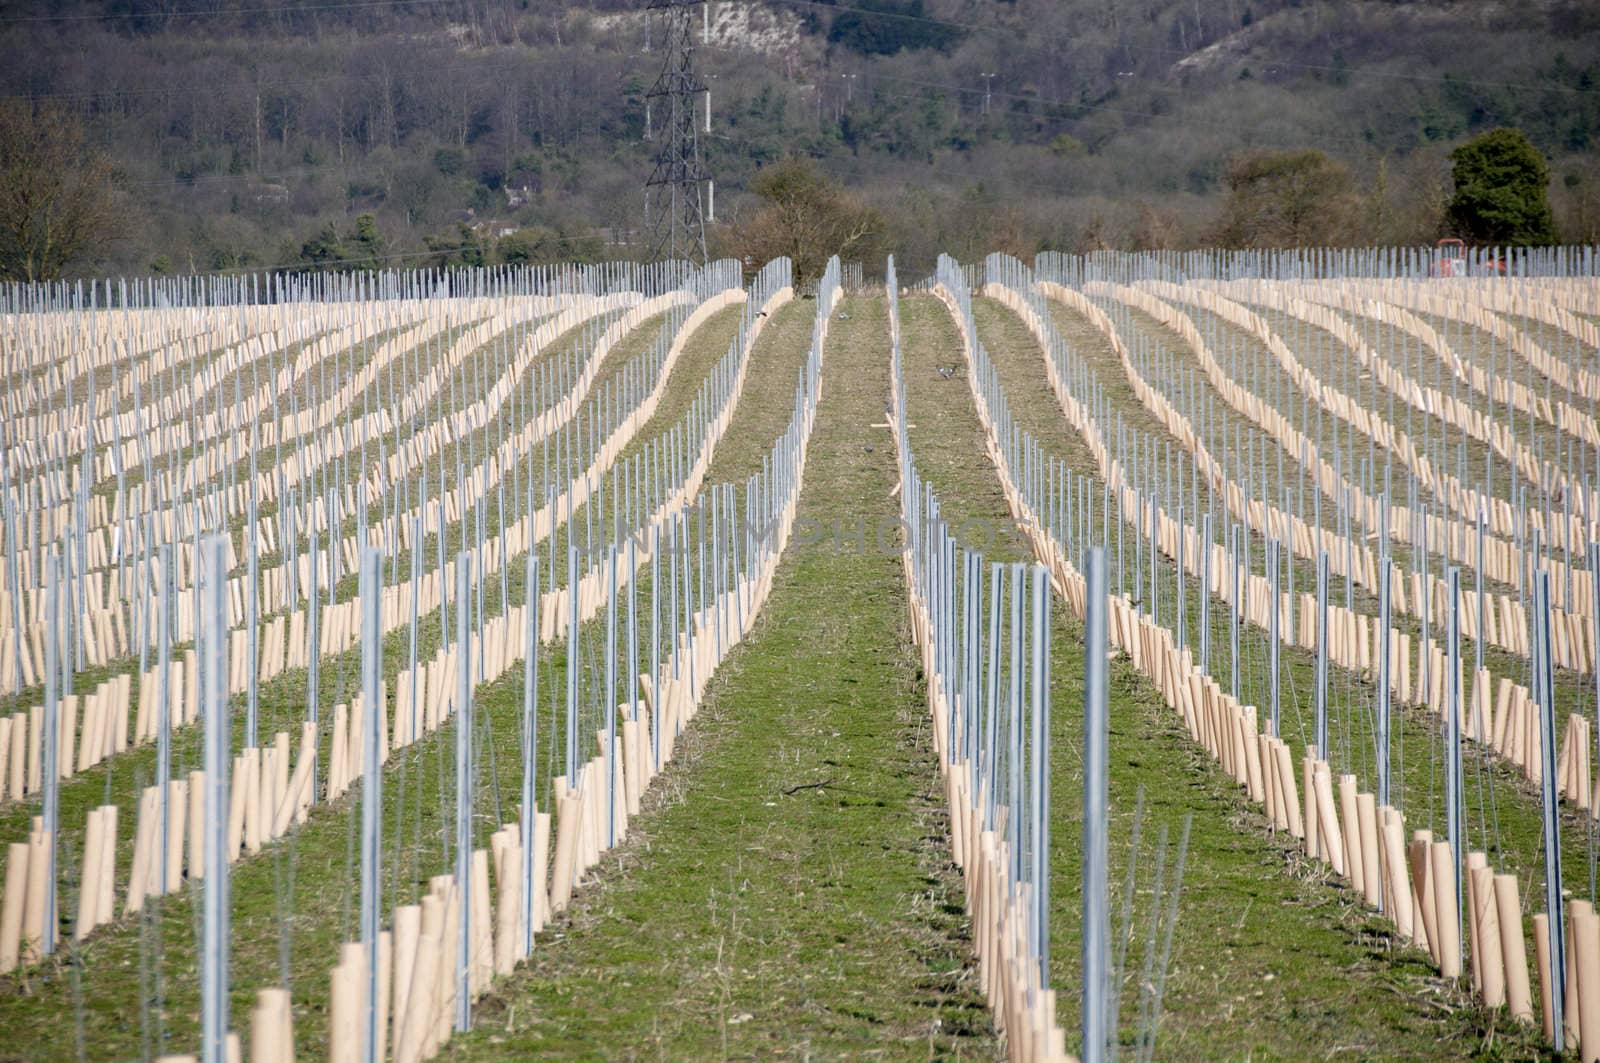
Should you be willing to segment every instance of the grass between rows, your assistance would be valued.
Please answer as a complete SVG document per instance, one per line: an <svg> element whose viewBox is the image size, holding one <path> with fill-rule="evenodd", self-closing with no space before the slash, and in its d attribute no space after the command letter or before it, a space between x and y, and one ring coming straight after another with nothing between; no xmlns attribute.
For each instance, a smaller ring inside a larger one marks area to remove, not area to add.
<svg viewBox="0 0 1600 1063"><path fill-rule="evenodd" d="M78 948L65 945L55 962L0 979L0 1026L19 1035L0 1048L0 1059L45 1059L77 1039L94 1055L116 1058L190 1049L198 1037L198 891L192 888L155 902L142 917L123 917ZM292 990L297 1047L306 1059L324 1053L328 972L339 942L354 936L358 886L354 866L360 807L360 784L339 803L316 806L309 822L257 856L236 863L233 873L232 1006L236 1024L243 1025L258 988L283 984ZM385 908L414 899L429 875L448 870L454 787L454 722L389 759L384 790L385 854ZM514 815L518 723L522 696L520 667L475 693L479 790L474 811L478 845L487 844L487 833ZM63 827L82 826L82 810L107 799L120 803L117 909L132 853L134 790L152 777L154 749L146 746L85 774L62 790ZM708 365L725 350L738 316L715 317L692 336L682 365L669 389L693 392ZM261 734L298 722L305 712L305 672L297 669L261 687ZM320 693L324 724L318 757L328 757L330 707L357 682L360 649L322 661ZM63 917L76 912L77 834L63 836ZM199 727L174 732L174 779L199 764ZM407 633L403 628L384 639L384 673L391 680L408 659ZM440 642L436 618L424 617L420 626L419 661L432 654ZM557 690L566 666L564 651L546 651L546 691ZM524 600L523 566L513 559L509 584L512 606ZM485 615L493 617L503 610L496 578L486 590ZM541 745L557 750L563 740L558 720L546 715L552 729ZM241 742L243 710L236 699L234 746ZM661 419L653 419L643 430L660 431ZM548 787L549 775L541 762L541 787Z"/></svg>
<svg viewBox="0 0 1600 1063"><path fill-rule="evenodd" d="M78 852L89 809L112 802L119 806L118 869L124 877L131 859L138 791L156 780L156 750L153 742L127 750L60 784L60 841L66 852ZM302 668L288 670L258 685L259 736L266 743L280 730L288 731L297 750L299 723L308 716L308 671ZM359 648L324 658L319 662L318 701L323 722L319 756L326 757L331 739L327 725L334 705L351 699L359 682ZM172 730L172 778L180 779L201 766L201 728L192 726ZM76 675L73 690L85 695L107 677L132 671L131 714L138 704L140 682L135 655ZM39 814L40 800L36 795L22 802L8 802L0 810L0 839L24 840L30 817ZM403 626L384 637L384 677L391 683L409 659L409 631ZM418 661L427 660L440 643L437 613L419 617ZM606 359L609 367L620 354L632 355L641 351L661 319L653 317L632 334ZM453 558L473 527L461 520L445 529L447 560ZM244 698L233 699L234 727L233 748L242 749L244 737ZM335 589L336 601L348 601L356 595L358 578L345 571ZM429 533L421 551L424 570L434 569L438 530ZM486 506L488 536L499 532L498 507ZM511 420L511 410L502 410L503 432L521 427ZM191 643L174 644L171 658L180 661ZM562 345L577 341L580 330L571 330L558 339ZM400 558L400 571L409 579L411 555ZM385 558L385 582L390 579L392 559ZM498 578L489 589L490 599L497 598ZM158 653L151 651L148 667L155 668ZM353 535L356 523L352 517L344 530ZM438 476L433 477L432 493L438 493ZM325 581L318 598L325 602ZM507 520L516 520L516 512L507 512ZM478 429L486 445L486 429ZM520 583L514 600L520 603Z"/></svg>
<svg viewBox="0 0 1600 1063"><path fill-rule="evenodd" d="M1153 837L1165 825L1175 842L1184 812L1195 814L1157 1050L1165 1058L1299 1058L1346 1053L1363 1058L1410 1058L1470 1054L1481 1045L1478 1020L1459 993L1436 978L1420 952L1398 950L1388 928L1321 867L1305 860L1292 838L1270 835L1266 822L1238 787L1197 747L1150 683L1122 659L1111 670L1110 877L1118 894L1127 868L1136 795L1143 789L1145 806L1128 967L1122 986L1122 1042L1133 1043L1155 853ZM960 363L954 323L945 309L929 298L904 303L906 369L911 397L912 443L920 466L950 510L996 522L1006 517L996 471L970 441L979 426L963 370L946 382L931 367ZM1069 1031L1077 1030L1080 960L1082 627L1060 606L1054 613L1052 657L1052 980L1060 991L1059 1019ZM999 371L1015 415L1056 454L1080 455L1042 378L1042 356L1017 317L984 299L974 304L980 335Z"/></svg>
<svg viewBox="0 0 1600 1063"><path fill-rule="evenodd" d="M474 1033L451 1047L460 1058L994 1058L998 1048L967 961L970 949L915 656L910 648L903 581L897 557L824 543L790 545L758 627L718 671L702 709L631 832L534 955L481 1009ZM824 359L822 401L800 503L800 517L830 524L893 518L894 447L880 423L888 387L886 305L880 300L854 299L842 304Z"/></svg>
<svg viewBox="0 0 1600 1063"><path fill-rule="evenodd" d="M1520 876L1525 903L1542 883L1543 862L1539 788L1484 747L1468 742L1464 748L1469 848L1486 850L1497 869ZM1442 726L1421 709L1397 711L1392 746L1395 767L1393 804L1405 811L1412 828L1440 829L1444 819L1442 792ZM974 311L992 324L990 353L1000 367L1011 361L1019 367L1005 375L1013 407L1024 420L1024 426L1053 451L1070 451L1076 442L1046 394L1037 416L1026 416L1042 399L1022 385L1040 353L1013 313L980 299ZM1374 684L1352 673L1332 667L1329 678L1331 758L1337 772L1354 772L1366 788L1375 788ZM1077 314L1055 303L1051 312L1078 356L1093 364L1112 402L1138 436L1177 443L1124 384L1121 369L1104 338ZM1283 737L1298 749L1310 736L1314 657L1309 651L1284 649L1282 658L1284 692ZM1591 824L1573 804L1562 804L1564 883L1576 893L1594 896L1596 841ZM1267 705L1266 632L1250 626L1242 634L1241 695L1247 704ZM1557 672L1555 688L1557 719L1564 721L1568 712L1592 712L1588 680L1571 672ZM1227 656L1226 607L1213 603L1212 670L1226 686L1231 674ZM1487 646L1483 659L1492 676L1527 683L1527 660ZM1173 623L1172 566L1160 561L1163 619ZM1198 638L1198 581L1186 580L1187 625L1192 638ZM1315 569L1299 558L1292 565L1297 593L1315 587ZM1420 646L1421 620L1395 613L1391 622ZM1356 588L1353 607L1372 618L1380 614L1375 597ZM1464 640L1461 651L1467 678L1463 696L1471 696L1472 645ZM1252 535L1252 558L1264 557L1264 538ZM1342 579L1330 581L1330 601L1342 601ZM1127 565L1133 566L1132 529L1125 530ZM1436 625L1430 633L1437 643L1444 642L1444 632ZM1212 504L1207 494L1201 494L1201 508Z"/></svg>

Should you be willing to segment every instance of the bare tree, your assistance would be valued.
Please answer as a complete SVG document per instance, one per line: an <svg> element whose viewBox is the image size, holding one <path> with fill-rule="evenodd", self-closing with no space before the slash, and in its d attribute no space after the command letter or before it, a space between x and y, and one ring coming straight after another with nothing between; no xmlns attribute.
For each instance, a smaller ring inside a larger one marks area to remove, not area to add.
<svg viewBox="0 0 1600 1063"><path fill-rule="evenodd" d="M821 173L808 159L788 159L760 170L751 185L751 191L763 201L760 211L733 224L733 241L748 264L757 267L778 256L790 257L797 285L805 285L820 278L830 255L871 257L874 241L882 237L886 222L876 210L862 204Z"/></svg>
<svg viewBox="0 0 1600 1063"><path fill-rule="evenodd" d="M1315 149L1284 151L1258 151L1230 158L1225 178L1228 194L1218 236L1225 245L1251 247L1316 246L1350 241L1350 223L1358 208L1348 168Z"/></svg>
<svg viewBox="0 0 1600 1063"><path fill-rule="evenodd" d="M80 121L62 109L13 100L0 102L0 277L31 282L58 278L69 265L115 238L124 226L109 160L87 145Z"/></svg>

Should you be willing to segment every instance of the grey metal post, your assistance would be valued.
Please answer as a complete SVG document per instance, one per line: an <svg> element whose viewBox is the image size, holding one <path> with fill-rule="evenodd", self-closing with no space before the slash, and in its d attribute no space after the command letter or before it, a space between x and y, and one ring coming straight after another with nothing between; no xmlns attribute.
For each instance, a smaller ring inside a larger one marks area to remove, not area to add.
<svg viewBox="0 0 1600 1063"><path fill-rule="evenodd" d="M501 580L501 610L503 614L509 614L509 558L502 556L499 567ZM502 535L507 527L505 499L505 480L503 476L497 486L498 533ZM520 469L520 463L513 462L513 471Z"/></svg>
<svg viewBox="0 0 1600 1063"><path fill-rule="evenodd" d="M456 1008L454 1029L462 1033L470 1028L471 1008L469 973L471 917L471 824L473 791L470 616L469 603L471 556L463 550L456 557L457 682L456 713L456 885L460 896L455 979L456 983Z"/></svg>
<svg viewBox="0 0 1600 1063"><path fill-rule="evenodd" d="M297 565L297 536L293 527L294 509L293 504L294 490L285 486L286 468L280 464L277 469L279 485L278 503L279 555L286 565L286 596L291 609L298 600L299 592Z"/></svg>
<svg viewBox="0 0 1600 1063"><path fill-rule="evenodd" d="M254 748L258 743L258 689L259 655L258 551L256 521L256 498L252 487L246 532L247 550L247 583L246 592L248 640L246 748Z"/></svg>
<svg viewBox="0 0 1600 1063"><path fill-rule="evenodd" d="M627 639L627 667L624 692L625 699L629 705L634 707L633 715L636 725L640 723L639 697L637 589L638 579L637 536L629 536L627 541L629 577L627 583L628 602L626 631Z"/></svg>
<svg viewBox="0 0 1600 1063"><path fill-rule="evenodd" d="M1318 758L1332 762L1328 743L1327 697L1328 585L1328 554L1319 548L1317 555L1317 601L1315 683L1314 689L1315 735Z"/></svg>
<svg viewBox="0 0 1600 1063"><path fill-rule="evenodd" d="M1031 691L1033 775L1032 811L1034 836L1032 859L1035 947L1041 986L1049 982L1049 847L1050 775L1049 744L1050 691L1049 684L1049 608L1051 593L1048 569L1037 564L1033 567L1032 622L1032 672Z"/></svg>
<svg viewBox="0 0 1600 1063"><path fill-rule="evenodd" d="M449 644L449 595L445 593L445 535L447 524L444 513L443 501L445 490L442 466L439 475L441 498L437 508L438 516L438 526L436 538L436 564L440 577L439 611L440 633L441 644ZM422 498L427 498L426 468L420 492Z"/></svg>
<svg viewBox="0 0 1600 1063"><path fill-rule="evenodd" d="M616 684L617 615L616 604L617 572L617 550L615 542L608 545L607 556L606 658L605 669L604 705L606 736L604 767L606 774L606 849L612 848L616 843L615 831L616 787L615 759L617 755Z"/></svg>
<svg viewBox="0 0 1600 1063"><path fill-rule="evenodd" d="M205 1063L224 1063L229 1022L229 890L230 868L227 851L230 732L227 691L228 628L226 621L226 534L214 534L203 540L204 557L199 560L204 610L201 628L206 664L204 671L204 763L206 772L203 925L203 948L201 957L202 1053Z"/></svg>
<svg viewBox="0 0 1600 1063"><path fill-rule="evenodd" d="M1021 726L1024 620L1023 599L1026 593L1026 565L1014 561L1010 566L1013 593L1009 604L1010 620L1010 667L1008 677L1008 770L1007 774L1008 790L1007 807L1010 811L1006 830L1010 859L1010 881L1019 882L1022 877L1022 861L1021 830L1024 807L1022 797L1022 771L1023 735Z"/></svg>
<svg viewBox="0 0 1600 1063"><path fill-rule="evenodd" d="M680 535L680 526L684 522L680 513L672 518L669 526L671 530L669 552L671 560L669 577L670 587L670 601L667 606L671 625L669 650L673 679L677 680L680 675L680 642L682 634L680 627L682 615L679 600L680 586L679 561L685 547ZM682 556L685 570L687 566L687 556ZM686 590L686 574L682 579ZM659 763L659 749L656 756ZM658 713L660 703L657 699Z"/></svg>
<svg viewBox="0 0 1600 1063"><path fill-rule="evenodd" d="M524 710L521 740L523 765L521 820L522 867L520 904L523 936L518 944L520 956L525 957L531 953L533 942L533 857L537 786L537 760L539 619L540 584L537 552L530 550L527 557L527 618L524 657Z"/></svg>
<svg viewBox="0 0 1600 1063"><path fill-rule="evenodd" d="M1185 647L1186 614L1185 610L1184 563L1184 548L1187 537L1184 521L1185 511L1181 502L1177 510L1177 549L1175 561L1175 577L1174 581L1176 609L1176 649L1180 656Z"/></svg>
<svg viewBox="0 0 1600 1063"><path fill-rule="evenodd" d="M566 756L566 775L569 787L578 788L579 782L577 773L578 755L577 723L578 709L578 641L579 635L577 593L577 549L568 535L567 586L568 611L566 673L566 704L567 716L565 734Z"/></svg>
<svg viewBox="0 0 1600 1063"><path fill-rule="evenodd" d="M409 632L410 719L407 732L410 741L415 742L420 738L418 725L420 713L418 701L420 679L417 666L417 657L419 632L421 548L424 524L421 511L413 519L411 574L411 609Z"/></svg>
<svg viewBox="0 0 1600 1063"><path fill-rule="evenodd" d="M1480 506L1477 522L1476 606L1475 655L1474 685L1478 681L1478 677L1483 668L1485 635L1486 627L1484 577L1486 514ZM1597 678L1600 678L1600 669L1597 669Z"/></svg>
<svg viewBox="0 0 1600 1063"><path fill-rule="evenodd" d="M483 571L483 559L485 555L485 513L486 505L484 496L479 493L475 510L476 549L472 555L472 563L474 567L474 585L477 591L473 596L473 603L476 620L477 632L481 635L485 629L484 601L487 596ZM486 672L486 655L485 640L480 637L477 641L478 659L478 670L480 675Z"/></svg>
<svg viewBox="0 0 1600 1063"><path fill-rule="evenodd" d="M8 591L12 604L12 613L16 653L14 659L13 694L20 694L24 686L22 665L24 642L18 555L16 503L8 489L6 496L6 532Z"/></svg>
<svg viewBox="0 0 1600 1063"><path fill-rule="evenodd" d="M986 753L982 764L974 767L989 778L985 787L980 780L974 787L973 794L985 797L984 822L986 828L991 829L995 827L998 782L997 773L999 721L1000 651L1003 621L1002 606L1006 568L1002 563L990 567L990 615L987 661L986 719L987 725L984 744Z"/></svg>
<svg viewBox="0 0 1600 1063"><path fill-rule="evenodd" d="M1463 917L1462 898L1464 893L1461 869L1465 851L1461 746L1461 708L1459 603L1460 569L1452 566L1447 570L1446 749L1446 795L1447 833L1450 846L1457 905L1458 942L1463 940L1460 935Z"/></svg>
<svg viewBox="0 0 1600 1063"><path fill-rule="evenodd" d="M1124 540L1125 506L1123 489L1119 488L1116 493L1117 509L1118 513L1117 528L1118 592L1119 596L1123 593L1125 584L1124 557Z"/></svg>
<svg viewBox="0 0 1600 1063"><path fill-rule="evenodd" d="M1211 637L1210 622L1212 515L1208 512L1202 516L1201 542L1198 544L1201 555L1201 586L1199 598L1200 606L1200 669L1203 674L1209 675L1209 657Z"/></svg>
<svg viewBox="0 0 1600 1063"><path fill-rule="evenodd" d="M1142 477L1135 492L1133 511L1133 530L1135 564L1132 585L1134 598L1142 600L1144 589L1144 576L1143 563L1145 508L1143 492L1144 485ZM1139 462L1137 445L1135 451L1135 461Z"/></svg>
<svg viewBox="0 0 1600 1063"><path fill-rule="evenodd" d="M319 613L318 596L319 556L317 534L314 525L309 528L309 596L307 600L308 673L307 692L307 718L314 726L319 723L318 705L319 689L319 658L320 654L318 617Z"/></svg>
<svg viewBox="0 0 1600 1063"><path fill-rule="evenodd" d="M704 526L704 505L698 505L691 511L699 515L699 529L691 534L692 525L687 511L684 515L684 531L686 540L692 536L696 541L696 549L686 549L684 572L683 604L684 612L683 625L686 637L691 647L701 635L705 626L701 613L704 609L705 553ZM687 656L687 670L689 689L698 691L697 670L697 654L691 651ZM695 572L697 553L698 555L698 579Z"/></svg>
<svg viewBox="0 0 1600 1063"><path fill-rule="evenodd" d="M652 766L656 771L660 768L660 699L662 661L660 650L661 620L661 605L659 576L661 568L661 528L659 522L653 527L651 603L651 672L652 692L650 724L650 742L652 754Z"/></svg>
<svg viewBox="0 0 1600 1063"><path fill-rule="evenodd" d="M1147 532L1149 541L1148 551L1150 570L1149 577L1149 603L1148 614L1153 621L1159 623L1158 602L1158 560L1157 531L1158 513L1157 498L1153 489L1149 499Z"/></svg>
<svg viewBox="0 0 1600 1063"><path fill-rule="evenodd" d="M722 585L723 573L722 535L723 531L719 501L721 492L714 490L708 492L711 500L709 518L711 529L710 541L712 558L712 567L710 575L711 586L707 619L713 639L714 659L721 660L724 650ZM705 526L705 507L702 507L702 530ZM707 603L704 594L704 582L702 582L702 604Z"/></svg>
<svg viewBox="0 0 1600 1063"><path fill-rule="evenodd" d="M1600 655L1600 543L1592 543L1588 545L1589 562L1588 569L1590 573L1593 597L1592 610L1592 643L1596 648L1597 655ZM1596 763L1600 763L1600 660L1595 670L1595 691L1596 695L1595 718ZM1584 498L1589 497L1587 490Z"/></svg>
<svg viewBox="0 0 1600 1063"><path fill-rule="evenodd" d="M1419 645L1426 648L1431 637L1431 628L1433 613L1433 602L1430 584L1428 530L1426 510L1419 501L1415 511L1418 518L1414 525L1421 529L1419 549L1413 549L1414 567L1420 576L1424 599L1421 605L1421 639ZM1420 690L1425 692L1431 689L1433 658L1431 653L1425 651L1419 655ZM1416 486L1413 480L1413 491Z"/></svg>
<svg viewBox="0 0 1600 1063"><path fill-rule="evenodd" d="M1534 640L1535 691L1540 715L1540 736L1542 763L1542 811L1545 866L1545 887L1551 983L1552 1026L1557 1046L1563 1044L1564 1032L1563 1012L1566 980L1563 901L1561 891L1561 863L1558 797L1556 790L1557 751L1554 732L1555 716L1551 685L1553 681L1550 641L1549 574L1540 570L1535 579Z"/></svg>
<svg viewBox="0 0 1600 1063"><path fill-rule="evenodd" d="M382 590L382 556L379 547L363 545L360 557L359 589L361 604L361 675L364 706L362 824L361 871L361 931L367 957L367 988L362 1056L366 1063L377 1063L378 1032L379 942L381 907L381 869L382 781L380 747L384 738L384 708L380 699L381 649L380 601Z"/></svg>
<svg viewBox="0 0 1600 1063"><path fill-rule="evenodd" d="M1280 598L1279 594L1280 562L1280 545L1277 538L1269 539L1267 547L1267 562L1270 574L1269 635L1269 704L1271 736L1281 738L1280 683Z"/></svg>
<svg viewBox="0 0 1600 1063"><path fill-rule="evenodd" d="M981 557L977 552L969 550L964 552L963 615L963 663L962 672L963 686L960 707L960 735L952 750L948 751L947 759L953 764L965 761L970 769L973 759L975 722L978 710L978 689L980 681L980 668L978 651L981 627Z"/></svg>
<svg viewBox="0 0 1600 1063"><path fill-rule="evenodd" d="M1378 706L1376 726L1378 749L1378 787L1377 802L1380 807L1390 805L1390 755L1392 695L1390 625L1392 564L1387 554L1386 540L1379 575L1380 616L1379 621Z"/></svg>
<svg viewBox="0 0 1600 1063"><path fill-rule="evenodd" d="M1236 523L1232 526L1230 560L1230 613L1231 689L1232 697L1237 701L1241 694L1241 675L1240 630L1243 614L1242 590L1243 586L1243 552L1241 548L1243 535L1242 525Z"/></svg>
<svg viewBox="0 0 1600 1063"><path fill-rule="evenodd" d="M1289 510L1288 501L1289 494L1288 489L1283 488L1283 506L1286 516L1286 530L1285 548L1287 552L1287 562L1284 568L1284 596L1287 606L1285 617L1291 636L1291 641L1297 641L1296 623L1295 570L1294 562L1293 541L1294 519Z"/></svg>
<svg viewBox="0 0 1600 1063"><path fill-rule="evenodd" d="M157 710L158 723L156 777L161 805L161 854L168 852L169 823L170 739L170 617L171 545L163 544L159 551L159 571L160 589L158 611L159 660ZM157 861L159 893L164 896L172 886L167 877L167 862L164 856Z"/></svg>
<svg viewBox="0 0 1600 1063"><path fill-rule="evenodd" d="M89 454L87 449L84 454L84 474L78 490L78 505L79 518L75 523L73 547L76 561L76 568L71 585L73 610L71 614L71 622L75 648L75 671L83 671L87 665L84 629L87 612L85 584L87 580L88 491L92 482L92 474L89 470ZM69 670L69 682L73 671ZM69 686L66 693L72 693Z"/></svg>
<svg viewBox="0 0 1600 1063"><path fill-rule="evenodd" d="M60 556L53 550L46 561L46 663L42 734L42 813L49 857L45 886L44 931L41 951L46 957L55 954L57 930L57 837L59 830L59 709L58 658L63 654L60 644Z"/></svg>
<svg viewBox="0 0 1600 1063"><path fill-rule="evenodd" d="M64 601L58 604L58 623L62 629L58 637L65 641L59 647L58 659L61 685L58 692L62 696L73 695L74 660L77 649L77 640L81 638L80 623L81 610L75 604L75 590L79 585L75 579L74 554L78 541L76 521L69 524L63 540L63 552L59 558L59 578L64 582L61 591ZM78 669L84 662L78 660ZM65 613L59 610L65 605ZM198 606L198 587L196 590ZM200 552L196 549L196 558Z"/></svg>
<svg viewBox="0 0 1600 1063"><path fill-rule="evenodd" d="M1108 720L1107 603L1106 549L1098 546L1089 550L1084 566L1087 577L1084 698L1084 734L1082 970L1083 974L1081 1015L1083 1060L1087 1063L1101 1063L1105 1058L1113 996L1108 981L1110 942L1108 903Z"/></svg>

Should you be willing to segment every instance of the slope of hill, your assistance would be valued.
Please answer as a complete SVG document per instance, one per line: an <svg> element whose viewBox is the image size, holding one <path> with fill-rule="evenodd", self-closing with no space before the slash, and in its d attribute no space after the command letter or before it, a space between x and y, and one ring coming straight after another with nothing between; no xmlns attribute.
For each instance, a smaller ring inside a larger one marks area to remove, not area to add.
<svg viewBox="0 0 1600 1063"><path fill-rule="evenodd" d="M741 189L759 165L800 153L883 207L909 266L928 265L937 246L968 254L992 246L1027 252L1026 231L1058 246L1183 243L1206 236L1226 158L1246 148L1314 146L1352 166L1369 199L1356 240L1420 240L1435 236L1453 142L1497 124L1522 127L1552 161L1552 196L1567 239L1594 239L1600 208L1600 8L1574 0L1504 3L1351 0L751 0L713 0L698 58L711 89L712 134L704 140L723 220L739 213ZM619 254L642 219L640 185L652 152L646 94L660 66L660 30L633 3L547 4L524 0L245 0L20 0L0 20L0 94L57 103L75 110L119 165L128 233L95 265L112 270L256 268L340 257L359 213L374 212L380 237L360 253L390 261L469 260L503 238L502 258Z"/></svg>

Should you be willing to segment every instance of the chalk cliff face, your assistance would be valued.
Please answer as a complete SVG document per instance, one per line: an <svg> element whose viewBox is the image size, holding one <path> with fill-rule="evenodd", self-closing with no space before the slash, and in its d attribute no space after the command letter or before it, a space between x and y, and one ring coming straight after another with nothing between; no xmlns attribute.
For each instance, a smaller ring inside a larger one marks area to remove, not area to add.
<svg viewBox="0 0 1600 1063"><path fill-rule="evenodd" d="M1203 239L1216 215L1229 158L1253 149L1315 148L1348 166L1370 200L1370 228L1350 240L1429 240L1436 235L1448 147L1496 125L1520 127L1551 161L1552 200L1564 239L1587 239L1600 224L1600 183L1591 178L1600 137L1600 6L1568 0L1510 3L1380 2L1365 0L712 0L695 18L695 71L709 91L711 128L700 149L717 178L719 213L734 221L753 171L786 155L803 155L882 206L915 267L917 235L935 228L944 248L983 232L1035 232L1054 246L1159 245ZM115 163L127 210L124 239L104 248L97 268L132 272L315 263L304 248L367 212L391 250L448 263L505 258L496 241L512 239L511 258L607 254L643 225L642 188L666 117L649 93L663 67L664 27L641 0L567 4L496 0L472 4L337 5L269 0L229 7L133 0L113 8L80 0L20 0L0 27L0 95L68 104Z"/></svg>

